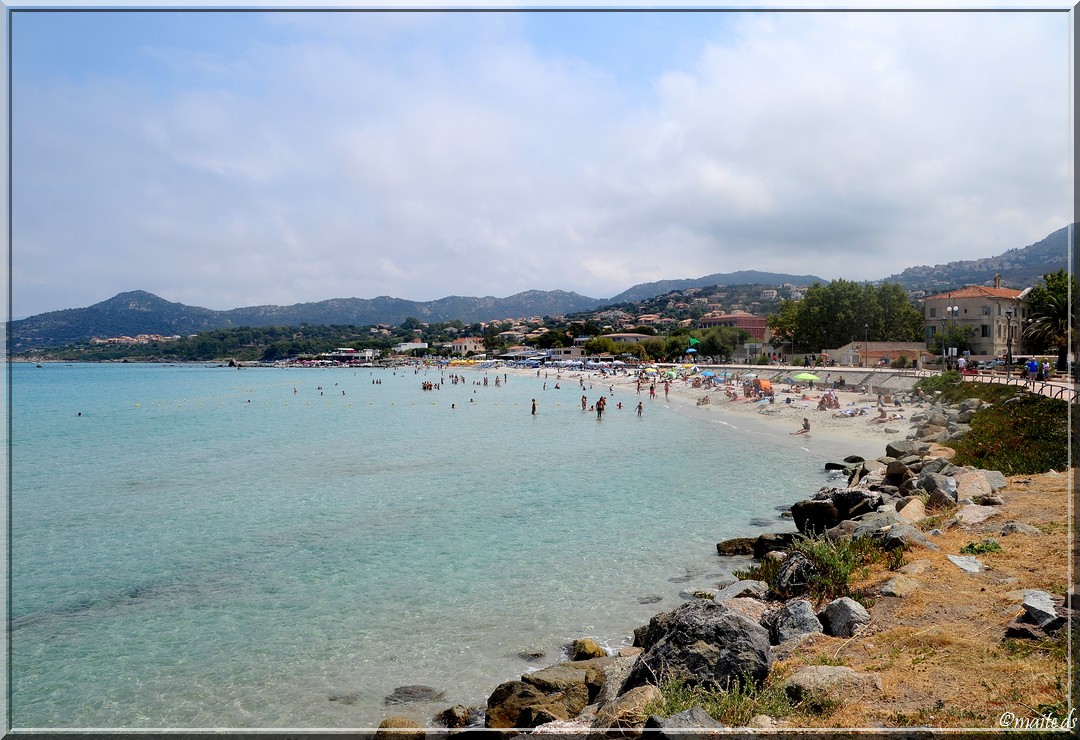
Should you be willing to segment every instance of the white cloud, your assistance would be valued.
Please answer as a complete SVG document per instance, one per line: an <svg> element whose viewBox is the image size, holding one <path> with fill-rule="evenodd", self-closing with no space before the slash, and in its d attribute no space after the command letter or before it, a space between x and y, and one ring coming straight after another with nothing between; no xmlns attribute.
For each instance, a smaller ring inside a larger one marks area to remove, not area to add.
<svg viewBox="0 0 1080 740"><path fill-rule="evenodd" d="M672 69L644 86L589 62L526 45L518 14L269 14L269 35L238 40L233 57L175 46L145 53L177 74L190 65L194 78L160 88L118 78L57 87L38 79L15 86L15 279L35 289L15 292L16 315L91 303L126 289L143 288L181 302L217 308L387 294L416 300L456 295L506 295L528 289L568 289L603 298L646 281L754 268L852 278L880 278L910 265L990 255L1035 241L1069 221L1068 16L968 14L754 14L742 16L686 68Z"/></svg>

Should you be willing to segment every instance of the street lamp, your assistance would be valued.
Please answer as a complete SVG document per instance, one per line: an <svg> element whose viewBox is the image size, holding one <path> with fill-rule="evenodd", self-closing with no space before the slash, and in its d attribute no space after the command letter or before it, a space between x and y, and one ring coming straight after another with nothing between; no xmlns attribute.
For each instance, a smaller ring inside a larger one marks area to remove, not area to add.
<svg viewBox="0 0 1080 740"><path fill-rule="evenodd" d="M955 306L948 307L947 306L945 310L947 314L952 320L953 325L955 326L956 317L959 311L959 307L954 305ZM944 336L943 338L943 344L944 342Z"/></svg>
<svg viewBox="0 0 1080 740"><path fill-rule="evenodd" d="M863 366L868 368L868 328L869 330L868 323L864 325L864 349Z"/></svg>

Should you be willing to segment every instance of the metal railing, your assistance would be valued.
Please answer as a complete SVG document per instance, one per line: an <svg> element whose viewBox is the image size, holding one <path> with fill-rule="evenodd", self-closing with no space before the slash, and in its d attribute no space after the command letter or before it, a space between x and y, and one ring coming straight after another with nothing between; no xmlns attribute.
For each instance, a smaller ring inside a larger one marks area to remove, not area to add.
<svg viewBox="0 0 1080 740"><path fill-rule="evenodd" d="M1034 380L1017 376L983 375L964 375L963 380L970 382L981 382L985 383L1010 385L1022 387L1031 392L1052 398L1064 400L1070 403L1080 403L1080 392L1078 392L1075 384L1064 382L1044 381Z"/></svg>

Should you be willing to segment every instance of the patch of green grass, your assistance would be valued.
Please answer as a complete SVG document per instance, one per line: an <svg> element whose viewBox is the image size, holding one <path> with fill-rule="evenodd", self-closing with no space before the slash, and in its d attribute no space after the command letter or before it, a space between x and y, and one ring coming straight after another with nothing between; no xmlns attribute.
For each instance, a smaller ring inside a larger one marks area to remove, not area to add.
<svg viewBox="0 0 1080 740"><path fill-rule="evenodd" d="M1020 658L1026 658L1035 653L1043 653L1054 659L1064 663L1067 659L1068 649L1068 641L1066 635L1066 630L1061 630L1058 634L1042 641L1037 641L1022 639L1006 638L1001 643L1002 650L1009 656Z"/></svg>
<svg viewBox="0 0 1080 740"><path fill-rule="evenodd" d="M915 526L922 531L930 531L939 528L941 524L952 516L952 512L945 512L927 517L915 523Z"/></svg>
<svg viewBox="0 0 1080 740"><path fill-rule="evenodd" d="M667 717L698 706L719 722L729 727L747 727L753 717L764 714L774 718L799 716L824 716L834 711L841 703L820 694L793 704L783 687L785 676L782 672L774 672L758 687L750 680L736 681L727 690L715 689L689 685L683 680L664 681L660 686L661 698L648 704L644 709L645 716L654 714Z"/></svg>
<svg viewBox="0 0 1080 740"><path fill-rule="evenodd" d="M865 577L874 563L886 562L893 556L871 537L841 539L833 541L823 538L811 538L795 543L794 550L803 554L812 562L817 571L809 582L809 594L816 602L829 601L837 598L848 597L865 604L866 594L852 589L851 582L853 578Z"/></svg>
<svg viewBox="0 0 1080 740"><path fill-rule="evenodd" d="M737 578L745 580L758 580L771 584L776 575L781 563L774 558L766 557L758 563L752 563L746 568L733 571L733 575Z"/></svg>
<svg viewBox="0 0 1080 740"><path fill-rule="evenodd" d="M977 542L973 542L969 543L960 549L960 554L974 555L979 554L1001 552L1003 548L996 540L991 538Z"/></svg>

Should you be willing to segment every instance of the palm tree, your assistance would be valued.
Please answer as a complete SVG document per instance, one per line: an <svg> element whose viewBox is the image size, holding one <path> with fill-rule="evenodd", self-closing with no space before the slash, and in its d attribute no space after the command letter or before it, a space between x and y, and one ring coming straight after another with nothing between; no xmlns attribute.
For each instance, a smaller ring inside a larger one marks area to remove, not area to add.
<svg viewBox="0 0 1080 740"><path fill-rule="evenodd" d="M1064 372L1067 368L1067 356L1071 345L1070 308L1067 295L1047 292L1038 305L1033 306L1031 318L1024 327L1023 335L1031 340L1034 344L1057 349L1057 369ZM1077 316L1073 315L1073 323L1077 321Z"/></svg>

